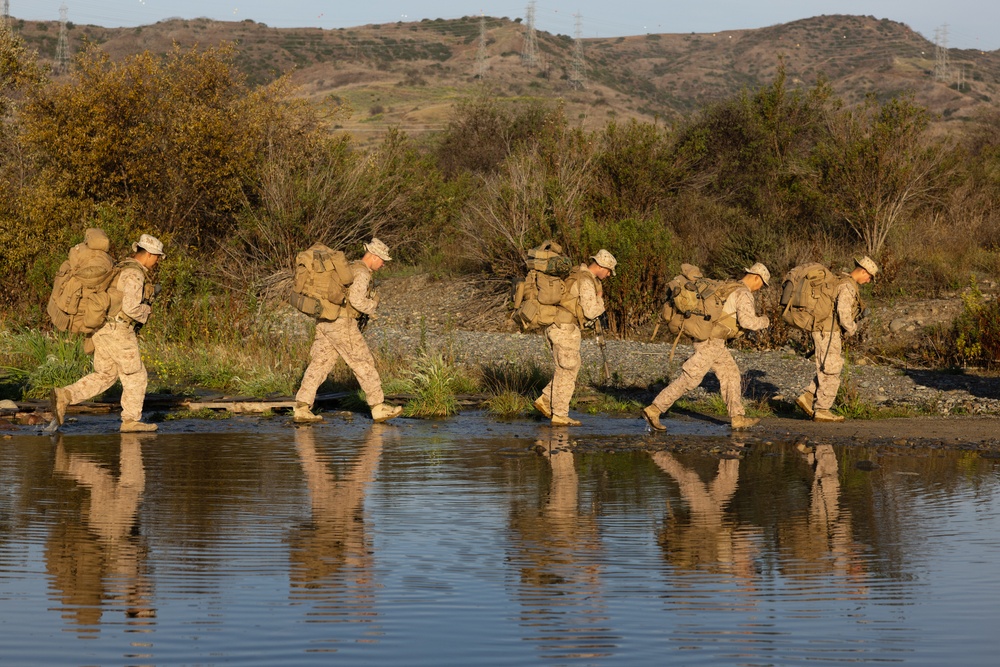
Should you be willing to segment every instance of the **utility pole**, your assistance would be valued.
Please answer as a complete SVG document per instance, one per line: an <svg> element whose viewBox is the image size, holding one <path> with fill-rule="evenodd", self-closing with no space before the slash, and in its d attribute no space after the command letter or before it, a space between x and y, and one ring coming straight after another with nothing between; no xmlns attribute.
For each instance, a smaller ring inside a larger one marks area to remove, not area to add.
<svg viewBox="0 0 1000 667"><path fill-rule="evenodd" d="M585 88L585 65L583 56L582 33L582 16L579 12L573 15L576 20L575 24L574 47L574 55L570 75L570 83L574 88L581 89Z"/></svg>
<svg viewBox="0 0 1000 667"><path fill-rule="evenodd" d="M951 75L948 57L948 25L947 24L935 29L935 61L934 76L937 81L947 82L951 80Z"/></svg>
<svg viewBox="0 0 1000 667"><path fill-rule="evenodd" d="M60 27L56 51L56 72L60 74L64 74L68 72L69 64L68 30L67 26L68 20L68 7L64 2L60 7Z"/></svg>
<svg viewBox="0 0 1000 667"><path fill-rule="evenodd" d="M486 27L485 16L481 14L480 23L480 35L476 61L476 77L480 79L484 79L487 68L486 63L487 54L486 43Z"/></svg>
<svg viewBox="0 0 1000 667"><path fill-rule="evenodd" d="M537 39L535 29L535 18L536 0L531 0L528 5L526 12L526 33L521 55L523 64L529 68L534 68L537 64Z"/></svg>

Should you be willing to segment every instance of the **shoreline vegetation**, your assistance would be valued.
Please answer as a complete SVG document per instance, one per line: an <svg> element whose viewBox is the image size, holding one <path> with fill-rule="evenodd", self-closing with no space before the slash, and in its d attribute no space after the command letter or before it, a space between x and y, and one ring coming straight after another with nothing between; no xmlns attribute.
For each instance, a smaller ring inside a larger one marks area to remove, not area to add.
<svg viewBox="0 0 1000 667"><path fill-rule="evenodd" d="M606 285L611 350L647 339L663 300L664 287L684 261L697 264L711 277L729 277L762 260L776 277L805 260L846 267L857 254L870 254L883 266L885 277L863 293L868 301L890 311L908 300L961 291L962 311L953 321L925 326L903 345L872 335L859 342L838 402L840 412L856 419L933 414L998 413L994 390L952 399L935 397L953 390L901 388L888 400L858 379L877 360L886 375L917 367L944 375L975 366L990 374L1000 367L1000 303L980 285L1000 276L1000 138L995 131L1000 111L987 112L954 137L932 132L929 113L905 96L877 97L849 106L822 81L794 86L780 67L773 83L707 107L672 125L630 121L587 132L567 118L558 100L501 98L486 88L456 106L446 130L414 139L396 130L375 146L362 148L333 126L350 108L322 108L291 96L289 79L253 87L236 70L237 46L140 54L115 61L93 44L78 55L69 76L54 80L14 33L0 30L0 177L6 189L0 207L0 299L0 399L36 399L86 373L90 362L79 338L52 332L44 311L55 271L87 227L103 228L120 258L141 232L167 241L167 258L156 271L162 290L141 343L152 393L203 389L250 396L292 395L307 361L310 325L289 317L284 303L295 253L317 241L357 254L361 240L376 235L390 243L405 272L430 275L446 291L475 284L465 311L502 312L506 285L523 270L524 250L555 237L576 260L604 246L619 259L619 272ZM493 415L524 415L551 370L544 359L486 355L448 347L450 331L426 331L420 322L405 329L418 343L404 351L396 344L403 327L373 324L373 348L388 394L409 395L405 415L438 416L454 413L459 394L483 395ZM659 367L586 392L575 408L609 414L633 412L670 374L661 357ZM782 415L792 401L781 383L760 380L755 359L741 359L752 416ZM806 355L793 332L772 316L773 327L736 344L740 355ZM322 390L357 391L341 364ZM683 408L719 415L722 403L696 395ZM774 315L778 295L773 289L762 295L761 309ZM544 341L525 336L540 351Z"/></svg>

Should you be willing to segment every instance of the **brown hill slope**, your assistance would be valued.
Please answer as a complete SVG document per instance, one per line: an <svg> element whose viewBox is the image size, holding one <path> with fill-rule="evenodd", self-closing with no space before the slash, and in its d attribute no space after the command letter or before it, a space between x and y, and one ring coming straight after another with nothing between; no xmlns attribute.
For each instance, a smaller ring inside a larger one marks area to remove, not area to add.
<svg viewBox="0 0 1000 667"><path fill-rule="evenodd" d="M299 86L299 94L312 100L347 103L354 112L341 126L361 136L374 138L391 125L416 133L443 128L453 103L483 87L500 96L564 100L569 117L590 128L621 118L678 119L714 102L769 83L782 59L792 83L807 86L824 76L844 99L853 104L871 93L881 98L906 92L941 118L942 127L956 129L980 108L994 106L1000 87L1000 53L950 49L945 77L935 76L935 46L903 24L867 17L838 15L817 17L761 29L703 34L662 34L583 40L584 84L574 85L574 41L566 36L537 32L538 58L532 67L522 61L525 27L510 19L484 18L486 43L482 46L480 17L364 26L348 29L276 29L253 21L225 22L173 19L142 27L117 29L76 25L69 30L71 50L78 50L85 40L96 43L117 59L143 50L166 52L173 44L210 46L229 41L239 45L239 66L253 83L265 83L287 72ZM55 57L58 23L14 21L14 27L45 61Z"/></svg>

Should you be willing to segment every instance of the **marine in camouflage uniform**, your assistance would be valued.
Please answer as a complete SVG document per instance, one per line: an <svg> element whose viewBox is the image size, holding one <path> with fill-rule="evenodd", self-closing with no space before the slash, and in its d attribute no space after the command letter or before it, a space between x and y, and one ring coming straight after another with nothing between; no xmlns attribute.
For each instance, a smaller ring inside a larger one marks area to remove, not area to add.
<svg viewBox="0 0 1000 667"><path fill-rule="evenodd" d="M569 417L569 409L581 363L581 331L578 323L554 323L546 328L545 335L553 354L555 369L552 380L548 383L534 403L535 407L555 425L580 425L579 421ZM614 273L617 261L609 251L602 249L591 258L589 263L579 267L577 284L579 292L576 315L585 322L596 320L605 310L601 281Z"/></svg>
<svg viewBox="0 0 1000 667"><path fill-rule="evenodd" d="M163 244L154 237L144 233L132 247L133 257L124 261L118 268L119 273L111 285L112 303L107 322L93 334L94 356L94 371L73 384L53 391L54 426L62 425L68 406L87 400L104 392L120 380L122 387L120 432L140 432L157 430L157 424L142 423L141 419L147 381L147 372L141 358L136 331L138 326L146 323L151 313L151 307L148 302L152 294L152 285L148 284L149 272L163 256ZM120 293L120 308L117 300Z"/></svg>
<svg viewBox="0 0 1000 667"><path fill-rule="evenodd" d="M836 320L831 331L815 331L811 333L815 348L816 375L795 402L813 420L823 422L844 422L844 417L831 412L841 382L840 378L844 363L842 347L842 335L854 336L858 329L857 319L861 310L860 286L868 283L877 275L879 268L873 260L866 256L855 259L856 267L839 282L835 299Z"/></svg>
<svg viewBox="0 0 1000 667"><path fill-rule="evenodd" d="M760 419L746 418L742 398L741 373L723 338L712 338L706 341L694 342L694 354L683 364L681 374L657 395L652 403L643 410L643 417L654 430L666 430L659 420L660 415L668 410L683 394L699 386L708 371L714 371L720 384L720 390L734 429L747 428L757 423ZM752 293L769 284L770 276L768 269L761 263L757 263L748 269L741 280L743 284L728 296L723 307L725 313L735 315L738 326L742 329L753 331L764 329L770 324L768 316L757 316L754 298Z"/></svg>
<svg viewBox="0 0 1000 667"><path fill-rule="evenodd" d="M358 326L358 318L362 313L373 318L379 302L377 295L370 295L371 275L391 259L387 246L376 237L364 246L366 251L362 259L352 263L353 280L349 288L347 301L336 321L318 321L310 354L310 360L295 398L296 404L293 414L294 422L305 423L322 421L322 417L311 411L319 387L325 380L338 359L342 358L355 375L370 407L373 421L380 422L396 417L403 411L401 407L386 404L374 358Z"/></svg>

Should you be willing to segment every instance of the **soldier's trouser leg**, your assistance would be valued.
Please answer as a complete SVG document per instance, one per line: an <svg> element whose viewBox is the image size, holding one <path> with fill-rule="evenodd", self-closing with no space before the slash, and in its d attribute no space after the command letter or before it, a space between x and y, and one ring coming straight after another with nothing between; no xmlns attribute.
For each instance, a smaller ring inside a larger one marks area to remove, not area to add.
<svg viewBox="0 0 1000 667"><path fill-rule="evenodd" d="M840 384L844 361L842 353L842 341L840 331L835 329L833 332L813 332L812 336L815 348L816 375L805 391L813 393L815 397L814 410L829 410L834 404Z"/></svg>
<svg viewBox="0 0 1000 667"><path fill-rule="evenodd" d="M727 411L730 417L745 416L745 410L742 399L742 392L741 373L730 351L724 345L716 350L715 360L712 367L720 383L720 393L727 407Z"/></svg>
<svg viewBox="0 0 1000 667"><path fill-rule="evenodd" d="M316 393L320 385L324 382L340 356L335 348L331 335L332 322L318 322L315 331L314 340L310 349L310 361L295 397L296 401L307 405L311 407L315 401Z"/></svg>
<svg viewBox="0 0 1000 667"><path fill-rule="evenodd" d="M361 388L365 393L367 402L370 407L384 403L384 395L374 358L363 336L358 328L356 319L343 317L334 322L333 333L333 343L337 352L343 357L346 363L354 374Z"/></svg>
<svg viewBox="0 0 1000 667"><path fill-rule="evenodd" d="M575 388L575 383L582 363L580 351L581 343L581 331L575 324L552 324L546 330L546 336L553 353L555 368L552 380L541 392L549 398L553 416L568 417L570 404Z"/></svg>
<svg viewBox="0 0 1000 667"><path fill-rule="evenodd" d="M94 372L65 388L69 395L71 405L87 400L107 390L120 378L123 389L121 400L123 421L140 421L147 380L147 373L141 359L137 338L131 327L122 323L108 323L92 336L95 348L94 359Z"/></svg>
<svg viewBox="0 0 1000 667"><path fill-rule="evenodd" d="M682 367L681 374L659 393L652 403L662 413L668 411L672 404L688 391L700 385L704 377L712 367L714 359L714 351L711 345L712 341L694 342L694 354L686 360Z"/></svg>

